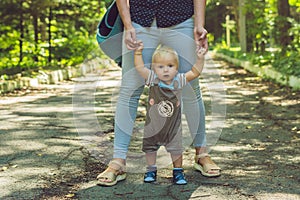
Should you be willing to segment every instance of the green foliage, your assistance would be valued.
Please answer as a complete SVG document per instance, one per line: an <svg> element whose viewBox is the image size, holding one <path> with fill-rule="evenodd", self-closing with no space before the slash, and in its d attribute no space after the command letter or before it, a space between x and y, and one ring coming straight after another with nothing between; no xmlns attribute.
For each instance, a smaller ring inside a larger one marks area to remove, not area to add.
<svg viewBox="0 0 300 200"><path fill-rule="evenodd" d="M230 48L226 46L225 35L225 27L223 27L223 33L220 37L220 32L213 29L214 28L209 29L211 35L213 35L214 41L217 45L217 51L231 57L243 60L247 60L258 66L272 65L277 70L285 74L291 75L300 76L300 25L299 21L300 17L299 13L300 9L300 5L299 0L254 0L250 1L245 0L245 6L241 9L246 16L246 39L247 49L246 53L241 52L239 48ZM239 46L239 41L235 43L235 38L238 38L239 32L238 24L239 17L238 15L241 8L238 4L239 1L227 0L208 0L208 6L207 19L212 19L207 26L210 27L216 27L214 19L218 16L224 17L218 20L225 24L225 14L230 16L231 20L235 20L235 22L237 32L231 31L231 36L232 46ZM227 10L220 9L219 5L224 5ZM219 8L213 12L212 12L215 8Z"/></svg>
<svg viewBox="0 0 300 200"><path fill-rule="evenodd" d="M240 51L240 48L228 48L221 45L217 45L216 47L216 51L223 54L233 58L240 59L238 60L250 61L251 63L260 67L268 65L270 65L275 69L280 72L287 75L293 75L299 77L300 77L300 66L299 51L288 51L284 53L278 50L273 52L271 51L267 51L262 54L260 53L252 52L248 53L244 53Z"/></svg>
<svg viewBox="0 0 300 200"><path fill-rule="evenodd" d="M299 77L300 77L300 63L299 54L300 52L295 52L289 51L291 52L285 52L285 54L279 53L278 52L275 56L274 62L272 63L274 68L281 72L285 74L292 75Z"/></svg>
<svg viewBox="0 0 300 200"><path fill-rule="evenodd" d="M87 33L85 34L81 32L76 32L73 37L75 37L71 40L70 40L66 38L59 41L58 40L56 46L53 50L53 55L56 55L57 64L60 66L70 66L78 64L82 62L94 48L98 48L95 43L95 39L94 37L90 38L89 37ZM78 56L73 56L76 55Z"/></svg>
<svg viewBox="0 0 300 200"><path fill-rule="evenodd" d="M104 13L107 7L111 4L112 0L25 0L0 0L0 18L1 22L0 31L0 76L3 74L13 74L28 70L33 71L40 69L61 68L71 65L75 65L90 57L90 53L94 48L98 48L95 37L96 28L100 18ZM299 74L300 28L299 17L300 5L299 0L289 0L288 2L283 0L255 0L251 1L247 0L245 6L241 9L247 16L246 23L248 52L243 54L236 49L227 49L225 39L225 28L221 25L225 23L225 17L230 15L230 20L234 21L231 28L231 46L238 46L239 42L239 12L240 6L237 0L207 0L206 17L206 27L209 32L209 40L210 44L220 43L221 44L219 49L228 55L241 59L250 60L254 63L260 65L271 64L278 69L290 74ZM277 5L283 5L287 12L281 14ZM287 21L290 26L283 26ZM271 49L277 49L275 52ZM279 23L282 19L283 23Z"/></svg>
<svg viewBox="0 0 300 200"><path fill-rule="evenodd" d="M272 29L272 26L270 26L272 22L270 19L266 21L266 17L270 17L268 12L271 8L267 6L270 4L265 4L265 2L260 0L254 0L252 1L245 1L247 2L245 7L246 7L247 12L246 14L247 18L246 22L247 28L247 44L248 48L250 47L254 47L258 49L260 47L268 42L268 40L270 33L270 29ZM262 52L265 49L261 49ZM264 11L266 12L261 12Z"/></svg>
<svg viewBox="0 0 300 200"><path fill-rule="evenodd" d="M111 1L87 0L78 1L76 0L11 0L4 0L0 2L0 17L1 21L0 32L0 40L1 44L0 55L0 75L5 74L10 75L24 71L34 71L39 69L62 68L71 65L75 65L82 62L94 48L99 48L96 43L95 35L97 25L101 16L105 10L104 6L108 5Z"/></svg>
<svg viewBox="0 0 300 200"><path fill-rule="evenodd" d="M240 48L238 47L230 48L226 47L225 43L224 45L222 45L219 44L215 46L215 48L216 52L221 53L230 57L235 58L242 60L247 60L251 59L250 54L241 52Z"/></svg>

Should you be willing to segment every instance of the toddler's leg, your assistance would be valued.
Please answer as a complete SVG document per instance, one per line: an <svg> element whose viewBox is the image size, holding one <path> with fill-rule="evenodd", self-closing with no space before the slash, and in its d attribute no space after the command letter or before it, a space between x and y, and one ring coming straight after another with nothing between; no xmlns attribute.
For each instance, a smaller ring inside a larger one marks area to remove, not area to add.
<svg viewBox="0 0 300 200"><path fill-rule="evenodd" d="M147 152L146 154L147 170L144 176L144 182L147 183L155 182L156 181L157 173L156 161L157 151L153 152Z"/></svg>
<svg viewBox="0 0 300 200"><path fill-rule="evenodd" d="M183 157L182 154L174 153L176 154L172 153L171 152L171 156L173 164L174 169L173 170L173 182L178 185L182 185L187 184L187 182L185 178L182 166Z"/></svg>
<svg viewBox="0 0 300 200"><path fill-rule="evenodd" d="M155 165L156 165L156 161L157 151L153 152L147 152L146 155L146 162L148 166Z"/></svg>
<svg viewBox="0 0 300 200"><path fill-rule="evenodd" d="M171 158L173 163L173 167L176 168L182 168L183 157L182 154L175 154L171 153Z"/></svg>

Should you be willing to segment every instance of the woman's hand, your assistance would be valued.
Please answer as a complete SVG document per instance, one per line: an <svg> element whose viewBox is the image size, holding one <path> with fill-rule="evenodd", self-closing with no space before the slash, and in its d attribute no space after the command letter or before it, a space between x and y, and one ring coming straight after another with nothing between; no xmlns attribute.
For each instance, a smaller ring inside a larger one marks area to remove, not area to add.
<svg viewBox="0 0 300 200"><path fill-rule="evenodd" d="M132 29L125 30L125 43L128 50L134 50L138 47L138 43L136 39L136 32L134 28L130 28Z"/></svg>
<svg viewBox="0 0 300 200"><path fill-rule="evenodd" d="M200 49L204 50L204 54L206 54L208 50L208 44L207 33L208 33L206 29L203 27L195 27L194 30L194 37L197 47L197 52Z"/></svg>

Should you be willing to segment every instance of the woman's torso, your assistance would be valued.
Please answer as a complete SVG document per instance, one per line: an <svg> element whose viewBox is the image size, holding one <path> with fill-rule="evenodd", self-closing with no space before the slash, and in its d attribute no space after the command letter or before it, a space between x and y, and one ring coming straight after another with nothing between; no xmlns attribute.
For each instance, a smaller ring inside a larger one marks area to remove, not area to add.
<svg viewBox="0 0 300 200"><path fill-rule="evenodd" d="M150 27L154 19L156 19L157 27L164 28L176 25L192 17L194 13L193 0L130 0L130 12L132 21L144 27Z"/></svg>

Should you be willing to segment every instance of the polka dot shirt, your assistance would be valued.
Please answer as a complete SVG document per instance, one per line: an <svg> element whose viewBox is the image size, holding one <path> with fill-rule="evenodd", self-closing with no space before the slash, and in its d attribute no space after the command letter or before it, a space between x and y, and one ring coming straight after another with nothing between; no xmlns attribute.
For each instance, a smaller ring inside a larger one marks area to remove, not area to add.
<svg viewBox="0 0 300 200"><path fill-rule="evenodd" d="M157 27L164 28L176 25L192 17L194 13L193 0L130 0L130 12L132 21L144 27L150 27L155 17L157 23Z"/></svg>

